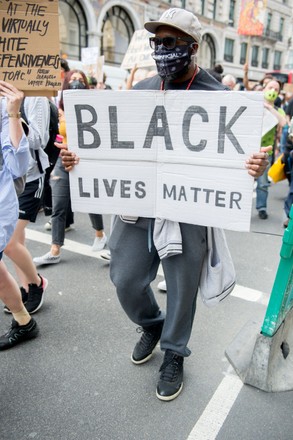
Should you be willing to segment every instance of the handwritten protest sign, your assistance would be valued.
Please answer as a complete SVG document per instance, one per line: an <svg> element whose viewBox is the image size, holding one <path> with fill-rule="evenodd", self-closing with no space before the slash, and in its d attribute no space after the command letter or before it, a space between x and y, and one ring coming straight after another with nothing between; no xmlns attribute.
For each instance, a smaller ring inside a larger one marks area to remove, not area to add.
<svg viewBox="0 0 293 440"><path fill-rule="evenodd" d="M89 76L95 77L96 78L98 82L103 82L103 73L104 59L104 55L101 56L99 55L100 51L98 47L88 47L86 48L82 48L82 59L83 69L85 73Z"/></svg>
<svg viewBox="0 0 293 440"><path fill-rule="evenodd" d="M26 95L44 95L51 96L56 95L61 86L60 80L59 39L58 0L42 0L18 1L4 0L0 2L0 78L5 81L13 83L18 88L24 91Z"/></svg>
<svg viewBox="0 0 293 440"><path fill-rule="evenodd" d="M73 210L85 212L129 215L149 217L159 217L182 222L221 227L234 230L249 230L252 202L253 180L245 168L245 160L251 153L258 151L261 141L263 110L263 98L261 94L253 92L162 91L117 91L101 92L77 90L64 93L69 148L76 152L81 161L70 174L70 181Z"/></svg>
<svg viewBox="0 0 293 440"><path fill-rule="evenodd" d="M155 63L150 54L154 51L150 48L149 41L150 33L144 29L140 30L137 30L133 35L128 48L121 65L121 68L126 69L132 69L135 65L140 68L149 67L155 67Z"/></svg>

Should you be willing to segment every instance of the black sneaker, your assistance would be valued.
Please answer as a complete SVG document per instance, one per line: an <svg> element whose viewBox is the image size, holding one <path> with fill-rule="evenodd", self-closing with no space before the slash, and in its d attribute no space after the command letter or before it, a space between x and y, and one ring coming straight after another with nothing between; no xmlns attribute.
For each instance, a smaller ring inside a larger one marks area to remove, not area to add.
<svg viewBox="0 0 293 440"><path fill-rule="evenodd" d="M268 215L266 211L264 210L259 210L258 214L259 218L264 220L268 218Z"/></svg>
<svg viewBox="0 0 293 440"><path fill-rule="evenodd" d="M41 282L40 287L35 284L29 284L28 300L27 301L25 306L27 310L30 314L32 314L38 311L41 307L43 303L44 299L44 293L48 285L48 280L45 278L39 275Z"/></svg>
<svg viewBox="0 0 293 440"><path fill-rule="evenodd" d="M131 356L131 359L134 364L141 364L148 361L151 357L153 351L157 344L160 339L162 331L163 325L163 321L162 323L145 328L139 327L136 332L141 332L143 333L140 339L137 343L135 347Z"/></svg>
<svg viewBox="0 0 293 440"><path fill-rule="evenodd" d="M25 305L27 301L28 297L28 292L26 292L26 290L22 287L20 287L21 295L23 304ZM5 305L4 304L4 309L3 309L5 313L7 313L11 314L11 312L9 308Z"/></svg>
<svg viewBox="0 0 293 440"><path fill-rule="evenodd" d="M0 350L5 350L11 348L20 343L26 340L36 338L39 332L39 329L35 320L32 317L30 321L27 325L20 326L13 318L10 330L7 333L0 337Z"/></svg>
<svg viewBox="0 0 293 440"><path fill-rule="evenodd" d="M181 356L170 350L166 350L163 363L160 368L161 375L158 383L156 391L156 395L160 400L169 401L175 399L179 395L182 390L183 386L183 364L184 358Z"/></svg>

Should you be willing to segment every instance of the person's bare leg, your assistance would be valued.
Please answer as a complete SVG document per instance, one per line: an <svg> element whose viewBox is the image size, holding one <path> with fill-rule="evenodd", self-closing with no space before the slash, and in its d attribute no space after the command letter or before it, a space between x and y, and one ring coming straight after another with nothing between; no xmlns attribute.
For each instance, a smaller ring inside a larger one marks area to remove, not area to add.
<svg viewBox="0 0 293 440"><path fill-rule="evenodd" d="M14 318L20 326L28 324L31 319L29 314L23 305L19 289L17 283L12 276L8 271L3 261L0 261L0 298L9 308L12 313Z"/></svg>
<svg viewBox="0 0 293 440"><path fill-rule="evenodd" d="M18 220L17 223L16 228L7 246L4 251L5 255L11 259L14 263L16 272L21 285L28 291L28 284L35 284L39 287L41 280L37 272L36 267L28 250L25 245L25 228L29 222L28 220Z"/></svg>

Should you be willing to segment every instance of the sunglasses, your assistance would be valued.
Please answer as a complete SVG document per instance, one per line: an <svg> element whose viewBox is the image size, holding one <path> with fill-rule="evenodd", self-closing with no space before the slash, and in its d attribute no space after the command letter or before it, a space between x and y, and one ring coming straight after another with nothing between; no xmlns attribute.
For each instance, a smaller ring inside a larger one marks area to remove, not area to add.
<svg viewBox="0 0 293 440"><path fill-rule="evenodd" d="M177 42L179 41L183 41L189 43L195 43L195 41L193 38L183 37L174 37L168 36L170 37L162 37L164 38L156 37L150 37L149 40L150 46L153 50L158 48L158 46L162 45L167 49L173 49L178 45Z"/></svg>

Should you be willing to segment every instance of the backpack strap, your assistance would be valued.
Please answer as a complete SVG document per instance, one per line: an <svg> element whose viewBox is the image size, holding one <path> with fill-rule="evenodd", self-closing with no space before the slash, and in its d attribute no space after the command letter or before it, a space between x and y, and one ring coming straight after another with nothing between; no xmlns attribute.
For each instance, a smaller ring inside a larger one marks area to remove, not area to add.
<svg viewBox="0 0 293 440"><path fill-rule="evenodd" d="M25 98L24 98L21 104L20 110L22 117L27 125L29 126L29 123L25 112L25 108L24 101L25 103ZM35 154L35 156L38 167L40 173L43 174L44 172L39 156L39 154L38 150L34 150Z"/></svg>

